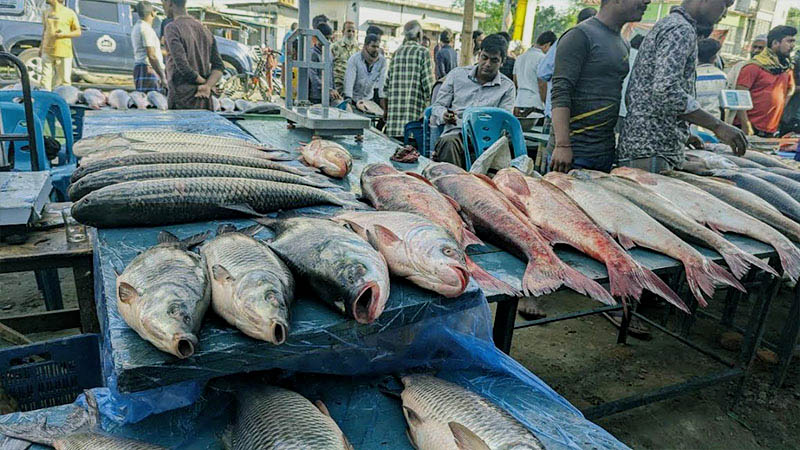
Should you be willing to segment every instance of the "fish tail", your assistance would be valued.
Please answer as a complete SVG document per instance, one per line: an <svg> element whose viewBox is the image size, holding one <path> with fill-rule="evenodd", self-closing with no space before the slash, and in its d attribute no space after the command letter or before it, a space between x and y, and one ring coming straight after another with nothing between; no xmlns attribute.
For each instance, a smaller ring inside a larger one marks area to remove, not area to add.
<svg viewBox="0 0 800 450"><path fill-rule="evenodd" d="M710 260L706 260L705 269L718 285L727 285L736 289L742 292L746 292L745 287L726 269Z"/></svg>
<svg viewBox="0 0 800 450"><path fill-rule="evenodd" d="M519 296L519 291L510 285L494 277L478 265L468 256L466 256L466 267L480 287L491 294L496 292L510 296Z"/></svg>
<svg viewBox="0 0 800 450"><path fill-rule="evenodd" d="M691 313L689 309L680 297L662 280L654 273L652 271L643 268L639 275L641 277L640 280L644 288L662 298L679 309L689 314ZM706 306L704 298L700 304Z"/></svg>
<svg viewBox="0 0 800 450"><path fill-rule="evenodd" d="M607 305L615 305L617 304L611 294L598 283L569 266L562 263L564 267L562 280L564 285L580 293L600 302ZM638 289L641 293L641 288Z"/></svg>
<svg viewBox="0 0 800 450"><path fill-rule="evenodd" d="M563 285L564 273L564 264L554 266L545 262L535 260L531 258L527 266L523 276L522 283L523 293L527 296L534 296L536 297L554 292Z"/></svg>
<svg viewBox="0 0 800 450"><path fill-rule="evenodd" d="M462 236L462 246L465 248L471 245L485 245L481 239L479 238L471 231L464 226Z"/></svg>
<svg viewBox="0 0 800 450"><path fill-rule="evenodd" d="M800 276L800 251L792 244L788 242L784 244L775 245L775 248L778 253L785 276L786 275L793 281L797 281Z"/></svg>
<svg viewBox="0 0 800 450"><path fill-rule="evenodd" d="M732 244L726 249L718 249L718 251L721 255L730 269L731 273L738 279L741 279L749 270L752 265L757 265L751 256Z"/></svg>
<svg viewBox="0 0 800 450"><path fill-rule="evenodd" d="M691 264L685 264L685 271L687 283L691 292L701 307L706 307L707 303L705 296L712 298L714 294L716 285L713 277L708 271L704 264L693 263Z"/></svg>

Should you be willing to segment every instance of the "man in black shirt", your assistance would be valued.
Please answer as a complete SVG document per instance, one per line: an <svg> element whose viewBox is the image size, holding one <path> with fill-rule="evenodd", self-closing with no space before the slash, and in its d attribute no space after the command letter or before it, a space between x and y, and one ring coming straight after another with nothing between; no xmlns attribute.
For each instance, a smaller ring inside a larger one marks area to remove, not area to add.
<svg viewBox="0 0 800 450"><path fill-rule="evenodd" d="M516 59L509 53L507 55L502 67L500 69L500 73L501 73L513 81L513 72ZM510 49L511 38L510 34L504 31L497 33L497 34L503 37L506 41Z"/></svg>
<svg viewBox="0 0 800 450"><path fill-rule="evenodd" d="M435 57L435 65L436 79L438 80L443 78L454 68L458 66L457 56L455 51L451 45L452 35L450 31L445 30L441 32L440 37L441 46Z"/></svg>
<svg viewBox="0 0 800 450"><path fill-rule="evenodd" d="M609 171L614 163L616 141L614 131L620 108L622 84L629 70L629 47L619 33L624 23L640 21L651 0L602 0L600 10L595 17L585 21L565 33L559 41L552 86L552 124L555 145L550 163L550 170L567 172L572 168L582 168Z"/></svg>

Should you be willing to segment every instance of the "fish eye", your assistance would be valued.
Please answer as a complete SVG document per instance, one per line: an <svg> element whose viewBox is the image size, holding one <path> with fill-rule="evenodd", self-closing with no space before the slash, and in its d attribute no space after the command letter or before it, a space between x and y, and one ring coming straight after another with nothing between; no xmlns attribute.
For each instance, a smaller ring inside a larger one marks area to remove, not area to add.
<svg viewBox="0 0 800 450"><path fill-rule="evenodd" d="M456 256L456 250L450 247L445 247L442 249L442 253L446 256L451 257Z"/></svg>

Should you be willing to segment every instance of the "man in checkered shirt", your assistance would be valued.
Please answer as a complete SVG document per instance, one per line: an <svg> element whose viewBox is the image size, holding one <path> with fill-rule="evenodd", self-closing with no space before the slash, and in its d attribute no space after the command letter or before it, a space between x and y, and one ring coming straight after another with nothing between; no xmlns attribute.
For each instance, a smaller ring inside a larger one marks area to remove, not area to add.
<svg viewBox="0 0 800 450"><path fill-rule="evenodd" d="M421 119L425 109L429 105L433 81L431 57L428 49L421 45L422 29L418 21L414 20L405 24L404 29L405 40L393 55L389 66L385 89L388 104L385 110L387 122L385 134L391 137L402 137L405 125L409 122Z"/></svg>

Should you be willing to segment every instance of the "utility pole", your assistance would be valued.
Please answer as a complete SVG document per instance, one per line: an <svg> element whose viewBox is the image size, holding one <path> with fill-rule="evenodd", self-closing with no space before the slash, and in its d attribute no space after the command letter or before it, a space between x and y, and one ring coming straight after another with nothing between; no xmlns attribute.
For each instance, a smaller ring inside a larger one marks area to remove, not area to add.
<svg viewBox="0 0 800 450"><path fill-rule="evenodd" d="M472 36L474 19L475 5L474 0L464 0L464 10L462 26L461 41L461 56L460 65L463 66L469 65L471 62L473 51L473 43Z"/></svg>

